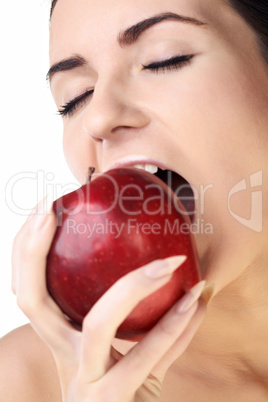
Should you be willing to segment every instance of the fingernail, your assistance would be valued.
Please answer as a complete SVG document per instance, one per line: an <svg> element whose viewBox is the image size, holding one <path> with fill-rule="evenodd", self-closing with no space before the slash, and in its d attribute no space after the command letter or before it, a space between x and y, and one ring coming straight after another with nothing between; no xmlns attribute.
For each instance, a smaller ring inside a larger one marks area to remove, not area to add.
<svg viewBox="0 0 268 402"><path fill-rule="evenodd" d="M31 228L35 231L41 228L48 215L51 213L52 209L53 201L53 197L51 193L47 193L49 194L41 200L31 214Z"/></svg>
<svg viewBox="0 0 268 402"><path fill-rule="evenodd" d="M40 201L39 202L39 203L33 208L29 214L27 219L30 220L35 216L33 215L36 215L40 204L44 201L42 200Z"/></svg>
<svg viewBox="0 0 268 402"><path fill-rule="evenodd" d="M164 259L154 261L147 266L145 270L145 273L148 277L157 279L167 275L171 274L184 263L187 257L184 255L180 256L174 256Z"/></svg>
<svg viewBox="0 0 268 402"><path fill-rule="evenodd" d="M178 304L176 310L177 313L182 314L187 312L194 304L199 298L205 286L206 282L207 281L201 281L198 283L185 295L183 297Z"/></svg>
<svg viewBox="0 0 268 402"><path fill-rule="evenodd" d="M45 211L47 215L50 215L52 213L54 200L53 193L52 194L51 192L47 194L45 204Z"/></svg>
<svg viewBox="0 0 268 402"><path fill-rule="evenodd" d="M207 305L208 305L212 298L214 294L215 288L215 283L211 283L213 284L207 284L209 285L205 286L202 292L201 297Z"/></svg>
<svg viewBox="0 0 268 402"><path fill-rule="evenodd" d="M31 219L34 215L38 214L42 214L43 215L44 213L49 214L52 212L53 200L53 194L49 192L41 201L39 201L37 205L33 208L29 214L27 219Z"/></svg>

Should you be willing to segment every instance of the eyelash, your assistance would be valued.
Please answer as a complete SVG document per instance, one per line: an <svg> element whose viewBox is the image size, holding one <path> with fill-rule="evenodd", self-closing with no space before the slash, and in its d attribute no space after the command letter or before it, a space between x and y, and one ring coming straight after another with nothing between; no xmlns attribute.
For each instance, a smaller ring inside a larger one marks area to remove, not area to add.
<svg viewBox="0 0 268 402"><path fill-rule="evenodd" d="M154 62L148 65L142 65L145 70L149 70L155 73L164 72L172 70L178 70L184 66L188 65L194 56L192 55L181 55L183 56L178 56L165 60L158 62ZM84 93L78 96L69 102L64 105L58 110L58 114L63 117L67 116L71 117L75 113L77 109L84 105L87 101L88 97L95 91L93 90L89 90Z"/></svg>
<svg viewBox="0 0 268 402"><path fill-rule="evenodd" d="M84 93L78 96L69 102L68 102L64 105L58 110L58 114L64 117L67 116L71 117L76 111L77 109L86 103L87 99L94 91L95 90L89 90Z"/></svg>
<svg viewBox="0 0 268 402"><path fill-rule="evenodd" d="M183 56L178 56L165 60L159 62L155 62L148 65L147 66L143 65L144 70L149 70L155 73L162 72L164 72L172 70L178 70L184 66L189 64L194 55L181 55Z"/></svg>

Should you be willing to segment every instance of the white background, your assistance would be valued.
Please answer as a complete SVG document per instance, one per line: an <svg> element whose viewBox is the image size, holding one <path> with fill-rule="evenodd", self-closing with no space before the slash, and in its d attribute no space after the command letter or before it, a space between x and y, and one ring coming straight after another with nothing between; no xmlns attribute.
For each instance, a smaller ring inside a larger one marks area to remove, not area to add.
<svg viewBox="0 0 268 402"><path fill-rule="evenodd" d="M0 38L1 42L1 60L0 64L1 76L1 136L0 153L1 167L0 171L1 189L1 234L0 238L1 250L0 281L0 336L29 321L18 308L15 297L11 291L11 253L13 238L24 222L30 210L45 196L48 189L54 191L54 198L61 196L68 187L77 185L64 160L61 144L62 138L62 126L61 117L56 114L56 107L54 103L45 77L49 67L48 48L49 26L49 0L8 0L1 6Z"/></svg>

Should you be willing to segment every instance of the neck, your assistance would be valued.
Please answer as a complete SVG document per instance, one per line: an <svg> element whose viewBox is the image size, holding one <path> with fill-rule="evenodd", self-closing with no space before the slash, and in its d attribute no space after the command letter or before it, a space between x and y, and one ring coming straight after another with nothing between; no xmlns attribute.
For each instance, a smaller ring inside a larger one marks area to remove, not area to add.
<svg viewBox="0 0 268 402"><path fill-rule="evenodd" d="M268 369L268 299L267 295L268 281L267 259L261 257L254 267L253 265L237 279L215 295L209 304L206 317L200 329L183 357L184 361L184 369L189 369L191 373L201 375L200 368L203 376L211 381L219 378L227 384L234 383L235 379L239 383L244 382L262 385L267 387ZM181 366L180 358L177 364ZM192 368L191 362L195 362Z"/></svg>

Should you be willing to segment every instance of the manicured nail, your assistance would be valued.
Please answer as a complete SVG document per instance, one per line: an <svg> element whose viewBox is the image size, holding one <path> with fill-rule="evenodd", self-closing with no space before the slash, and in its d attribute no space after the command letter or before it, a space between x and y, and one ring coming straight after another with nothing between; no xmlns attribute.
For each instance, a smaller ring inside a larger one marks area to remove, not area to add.
<svg viewBox="0 0 268 402"><path fill-rule="evenodd" d="M198 283L185 295L183 297L178 304L176 310L177 313L182 314L187 312L194 304L199 298L205 286L206 282L207 281L201 281Z"/></svg>
<svg viewBox="0 0 268 402"><path fill-rule="evenodd" d="M52 212L53 200L53 195L52 193L48 193L31 211L29 214L27 219L29 219L30 220L33 216L37 214L41 214L43 215L44 213L49 214Z"/></svg>
<svg viewBox="0 0 268 402"><path fill-rule="evenodd" d="M31 211L28 216L27 219L28 221L31 220L36 213L36 207L37 209L36 205Z"/></svg>
<svg viewBox="0 0 268 402"><path fill-rule="evenodd" d="M50 193L40 201L36 207L34 213L34 209L32 212L31 219L31 228L35 231L40 229L45 221L47 217L51 212L53 203L53 197L51 193Z"/></svg>
<svg viewBox="0 0 268 402"><path fill-rule="evenodd" d="M53 210L53 206L54 200L53 193L48 193L46 197L45 206L45 210L47 215L50 215L51 214Z"/></svg>
<svg viewBox="0 0 268 402"><path fill-rule="evenodd" d="M215 288L215 283L213 283L205 286L202 292L201 297L207 305L208 305L212 298L214 294Z"/></svg>
<svg viewBox="0 0 268 402"><path fill-rule="evenodd" d="M29 214L27 219L30 220L36 215L40 204L44 201L42 200L40 201L39 202L34 208L33 208Z"/></svg>
<svg viewBox="0 0 268 402"><path fill-rule="evenodd" d="M145 273L147 277L158 279L156 278L160 278L164 276L170 275L178 268L184 263L187 257L184 255L180 256L174 256L164 259L154 261L147 266L145 270Z"/></svg>

